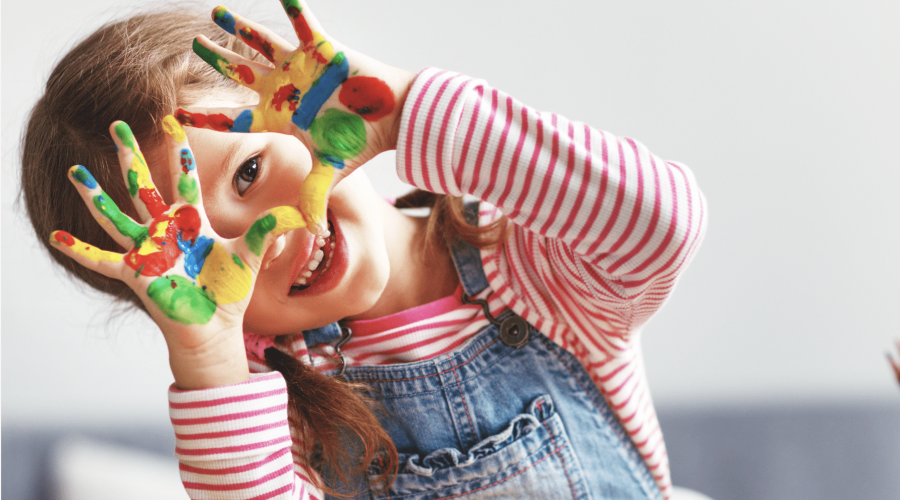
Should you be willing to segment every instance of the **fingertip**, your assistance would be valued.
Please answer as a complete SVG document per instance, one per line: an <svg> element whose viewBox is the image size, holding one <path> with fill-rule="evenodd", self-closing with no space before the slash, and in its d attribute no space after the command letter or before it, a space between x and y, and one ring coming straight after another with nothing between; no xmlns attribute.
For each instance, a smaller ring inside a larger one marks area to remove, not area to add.
<svg viewBox="0 0 900 500"><path fill-rule="evenodd" d="M93 189L99 186L98 184L90 172L82 165L73 165L68 171L70 179L83 185L89 189Z"/></svg>
<svg viewBox="0 0 900 500"><path fill-rule="evenodd" d="M212 14L212 20L220 27L224 30L233 35L236 35L236 30L235 25L236 21L234 15L225 7L220 5L214 8Z"/></svg>
<svg viewBox="0 0 900 500"><path fill-rule="evenodd" d="M182 125L181 121L172 115L166 115L163 119L162 124L164 131L177 143L181 143L186 141L186 134ZM180 107L176 112L176 114L183 111Z"/></svg>

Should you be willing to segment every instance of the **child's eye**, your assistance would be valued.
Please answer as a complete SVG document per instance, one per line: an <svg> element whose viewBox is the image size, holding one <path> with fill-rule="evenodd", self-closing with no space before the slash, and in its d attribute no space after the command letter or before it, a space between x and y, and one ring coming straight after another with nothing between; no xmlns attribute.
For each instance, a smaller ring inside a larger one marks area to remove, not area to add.
<svg viewBox="0 0 900 500"><path fill-rule="evenodd" d="M257 156L248 159L240 165L235 174L233 183L238 193L242 197L244 193L255 180L259 172L259 157Z"/></svg>

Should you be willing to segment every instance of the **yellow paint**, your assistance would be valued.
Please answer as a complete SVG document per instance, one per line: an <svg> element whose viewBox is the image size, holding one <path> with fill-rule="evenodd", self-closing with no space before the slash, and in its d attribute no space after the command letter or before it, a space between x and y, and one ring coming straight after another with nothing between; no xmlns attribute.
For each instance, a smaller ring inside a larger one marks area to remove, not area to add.
<svg viewBox="0 0 900 500"><path fill-rule="evenodd" d="M276 225L272 232L273 236L278 236L288 231L295 229L306 227L306 222L302 214L294 207L281 206L271 209L270 212L276 219Z"/></svg>
<svg viewBox="0 0 900 500"><path fill-rule="evenodd" d="M62 248L67 248L72 252L80 256L99 263L104 261L113 262L120 262L124 258L122 254L113 252L105 251L93 246L89 245L78 239L70 235L69 236L74 242L73 246L68 246L57 241L55 237L58 231L53 231L50 236L50 242Z"/></svg>
<svg viewBox="0 0 900 500"><path fill-rule="evenodd" d="M139 188L152 190L156 190L156 188L152 181L149 170L143 155L138 149L133 149L134 155L129 169L136 173L136 182ZM134 197L138 197L137 193Z"/></svg>
<svg viewBox="0 0 900 500"><path fill-rule="evenodd" d="M162 125L165 132L177 143L181 143L186 141L186 136L183 126L171 115L166 115L162 121Z"/></svg>
<svg viewBox="0 0 900 500"><path fill-rule="evenodd" d="M240 301L248 295L253 281L253 274L248 265L242 266L235 262L231 254L219 243L213 243L210 252L206 257L202 268L197 277L197 282L217 304L228 304Z"/></svg>
<svg viewBox="0 0 900 500"><path fill-rule="evenodd" d="M167 218L155 224L152 224L149 231L151 237L157 237L164 238L170 222L170 219Z"/></svg>
<svg viewBox="0 0 900 500"><path fill-rule="evenodd" d="M161 245L157 243L150 238L146 238L137 249L137 255L148 255L156 253L162 251Z"/></svg>
<svg viewBox="0 0 900 500"><path fill-rule="evenodd" d="M277 104L274 99L280 89L287 85L293 85L299 92L299 98L306 94L320 76L327 70L327 64L320 64L313 53L307 53L301 49L292 53L283 61L266 77L261 79L257 92L262 96L271 96L271 99L263 99L259 105L253 112L253 121L250 132L284 131L290 128L292 113L287 102L280 103L280 110L276 109ZM315 31L314 36L317 43L324 41L322 45L318 47L318 53L322 54L327 60L331 60L335 54L333 46ZM289 70L283 70L286 64Z"/></svg>
<svg viewBox="0 0 900 500"><path fill-rule="evenodd" d="M312 170L306 178L300 188L300 209L303 214L304 218L308 221L312 228L319 228L324 229L325 218L325 202L327 192L333 180L334 170L332 166L324 164L319 159L314 159Z"/></svg>

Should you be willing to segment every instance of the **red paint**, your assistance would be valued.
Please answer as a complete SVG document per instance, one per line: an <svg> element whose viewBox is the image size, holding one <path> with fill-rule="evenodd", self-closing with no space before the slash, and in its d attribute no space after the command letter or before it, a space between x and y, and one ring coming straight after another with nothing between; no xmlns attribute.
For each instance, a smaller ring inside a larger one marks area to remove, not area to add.
<svg viewBox="0 0 900 500"><path fill-rule="evenodd" d="M199 214L195 208L191 206L183 206L176 211L172 216L177 233L180 235L182 240L194 242L201 228L202 223Z"/></svg>
<svg viewBox="0 0 900 500"><path fill-rule="evenodd" d="M255 74L251 68L245 65L229 65L228 68L233 71L237 73L242 81L248 84L254 83L255 79Z"/></svg>
<svg viewBox="0 0 900 500"><path fill-rule="evenodd" d="M313 40L312 32L304 17L301 15L300 10L296 7L292 6L287 9L287 14L292 20L294 30L301 42L306 46L312 44Z"/></svg>
<svg viewBox="0 0 900 500"><path fill-rule="evenodd" d="M252 48L264 55L270 62L274 63L274 49L270 42L264 38L255 30L249 27L245 27L239 32L244 42Z"/></svg>
<svg viewBox="0 0 900 500"><path fill-rule="evenodd" d="M192 126L198 128L208 128L219 131L229 131L234 124L232 119L223 114L217 114L207 115L200 113L192 113L180 108L175 112L175 117L181 125Z"/></svg>
<svg viewBox="0 0 900 500"><path fill-rule="evenodd" d="M275 110L280 112L283 104L287 101L290 111L295 111L299 103L298 92L296 88L291 84L287 84L278 89L273 96L271 103Z"/></svg>
<svg viewBox="0 0 900 500"><path fill-rule="evenodd" d="M156 189L139 188L138 193L139 193L139 197L146 207L151 216L155 218L163 214L169 210L170 206L166 205Z"/></svg>
<svg viewBox="0 0 900 500"><path fill-rule="evenodd" d="M124 261L130 267L145 276L161 276L174 266L181 252L177 243L177 225L173 220L173 216L163 215L152 220L150 227L154 228L161 222L167 223L166 231L164 236L151 238L161 249L157 251L146 255L138 255L138 247L134 248L125 254Z"/></svg>
<svg viewBox="0 0 900 500"><path fill-rule="evenodd" d="M389 114L394 110L395 102L393 93L388 85L378 78L366 76L356 76L347 79L343 84L339 96L340 102L359 115L367 121L375 121Z"/></svg>
<svg viewBox="0 0 900 500"><path fill-rule="evenodd" d="M56 241L60 243L70 247L74 245L74 239L70 234L65 231L60 230L55 233L54 238Z"/></svg>

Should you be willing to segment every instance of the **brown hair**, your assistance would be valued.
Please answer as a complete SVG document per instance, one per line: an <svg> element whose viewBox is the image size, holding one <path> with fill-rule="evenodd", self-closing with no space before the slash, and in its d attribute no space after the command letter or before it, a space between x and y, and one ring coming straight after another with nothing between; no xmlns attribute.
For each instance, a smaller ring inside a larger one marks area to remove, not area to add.
<svg viewBox="0 0 900 500"><path fill-rule="evenodd" d="M48 235L54 230L64 230L93 245L108 250L124 251L95 221L75 189L68 183L66 172L74 161L86 165L105 191L128 215L137 216L121 176L114 144L108 134L108 125L117 119L127 122L147 153L161 140L160 120L180 106L189 106L212 92L247 100L253 94L220 75L191 52L191 40L201 33L220 45L255 60L259 55L214 25L206 13L192 10L172 10L138 15L103 26L71 50L51 72L44 93L31 112L22 141L22 194L33 229L53 260L78 279L118 300L146 311L139 297L126 284L88 270L49 246ZM377 460L383 473L377 483L387 488L399 464L396 449L373 412L373 403L365 394L365 387L324 375L274 348L265 352L267 364L283 373L288 385L291 411L309 466L335 472L340 483L365 472L372 461ZM432 207L426 236L429 244L441 244L447 234L458 235L480 247L498 243L503 236L500 224L478 229L465 223L461 200L417 190L398 201L398 207ZM316 485L333 495L346 495L320 483Z"/></svg>

